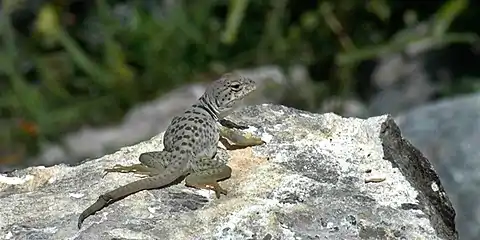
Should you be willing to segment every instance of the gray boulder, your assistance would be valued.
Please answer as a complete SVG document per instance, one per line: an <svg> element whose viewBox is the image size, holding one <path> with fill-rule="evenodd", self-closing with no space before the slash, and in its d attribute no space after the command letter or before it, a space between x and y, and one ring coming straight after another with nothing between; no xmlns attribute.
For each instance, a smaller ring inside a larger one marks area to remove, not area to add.
<svg viewBox="0 0 480 240"><path fill-rule="evenodd" d="M480 239L480 163L479 159L480 153L480 94L472 94L442 101L415 109L404 113L396 117L396 121L401 129L404 136L430 160L435 168L457 213L456 219L460 240L475 240Z"/></svg>
<svg viewBox="0 0 480 240"><path fill-rule="evenodd" d="M78 215L104 192L137 179L134 174L111 173L102 178L104 169L114 165L136 163L139 153L162 149L162 134L136 145L123 148L112 154L74 166L31 167L0 176L0 239L235 239L457 239L454 221L455 213L435 172L427 159L401 136L399 129L389 115L365 119L343 118L334 114L315 114L281 106L265 104L245 108L234 113L229 119L252 126L247 130L262 137L268 144L251 148L228 151L229 163L233 170L232 177L220 183L229 193L217 200L211 191L188 188L181 184L162 189L139 192L114 203L86 219L81 230L76 227Z"/></svg>

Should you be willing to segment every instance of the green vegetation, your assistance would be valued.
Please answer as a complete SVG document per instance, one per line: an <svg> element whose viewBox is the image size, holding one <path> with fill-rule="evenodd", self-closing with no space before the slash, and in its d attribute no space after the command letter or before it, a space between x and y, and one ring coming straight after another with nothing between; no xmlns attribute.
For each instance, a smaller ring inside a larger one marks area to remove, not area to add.
<svg viewBox="0 0 480 240"><path fill-rule="evenodd" d="M164 8L154 1L123 1L123 8L119 8L118 1L93 0L81 13L68 13L69 0L44 1L36 8L24 1L3 1L3 12L13 13L32 8L36 15L25 30L16 26L9 14L2 14L0 25L1 38L0 55L0 152L0 162L20 161L23 157L36 154L41 144L58 141L63 134L86 124L94 125L115 124L133 105L155 98L177 86L193 81L208 81L228 70L270 64L285 66L296 63L315 67L315 84L323 92L307 106L318 105L322 97L332 95L347 96L355 92L357 82L354 76L360 63L390 53L400 52L413 43L423 43L430 48L440 47L453 43L473 43L478 37L470 33L457 33L450 30L451 23L468 7L468 0L451 0L440 6L434 15L419 18L415 10L405 11L399 31L391 34L392 22L400 22L391 16L400 2L385 0L359 1L348 0L328 1L292 1L282 0L260 1L237 0L165 1L176 3ZM430 30L420 36L408 28L426 19Z"/></svg>

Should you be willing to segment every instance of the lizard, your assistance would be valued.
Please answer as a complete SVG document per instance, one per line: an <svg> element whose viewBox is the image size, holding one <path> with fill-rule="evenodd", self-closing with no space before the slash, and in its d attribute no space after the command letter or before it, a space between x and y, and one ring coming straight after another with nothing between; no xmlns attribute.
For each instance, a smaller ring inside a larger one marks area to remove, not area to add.
<svg viewBox="0 0 480 240"><path fill-rule="evenodd" d="M221 194L226 195L227 191L217 183L230 177L232 169L220 159L217 153L219 140L228 150L236 148L261 145L265 143L261 138L241 131L249 127L239 124L224 118L241 105L245 97L255 91L257 87L253 80L237 73L230 72L224 74L207 86L206 90L195 103L185 110L183 114L173 117L163 136L164 149L160 151L145 152L139 155L139 164L127 165L116 165L111 168L104 169L105 173L114 172L126 173L133 172L143 177L99 196L96 202L91 205L80 214L77 225L80 230L84 220L110 204L140 191L161 188L174 184L180 179L185 179L185 185L192 188L214 190L217 200ZM234 144L229 145L229 141Z"/></svg>

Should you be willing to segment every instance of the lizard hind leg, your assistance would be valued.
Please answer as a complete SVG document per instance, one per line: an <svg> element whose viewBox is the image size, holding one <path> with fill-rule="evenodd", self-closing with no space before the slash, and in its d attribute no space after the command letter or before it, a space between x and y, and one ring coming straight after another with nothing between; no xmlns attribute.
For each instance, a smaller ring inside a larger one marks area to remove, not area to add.
<svg viewBox="0 0 480 240"><path fill-rule="evenodd" d="M144 177L157 175L161 173L165 170L172 158L170 152L162 151L157 151L151 152L142 153L139 158L140 164L126 165L116 165L112 168L108 168L104 170L107 173L112 172L116 172L127 173L132 172L139 175L143 175Z"/></svg>
<svg viewBox="0 0 480 240"><path fill-rule="evenodd" d="M172 157L170 152L166 151L151 151L153 152L148 152L142 153L139 157L139 161L143 164L151 168L160 169L165 169L171 162L173 158Z"/></svg>
<svg viewBox="0 0 480 240"><path fill-rule="evenodd" d="M217 182L229 178L231 175L232 170L228 165L222 164L219 166L213 167L205 169L195 171L188 175L185 180L186 184L184 185L191 187L202 189L206 189L213 190L217 198L220 198L220 194L226 195L227 191L221 187Z"/></svg>

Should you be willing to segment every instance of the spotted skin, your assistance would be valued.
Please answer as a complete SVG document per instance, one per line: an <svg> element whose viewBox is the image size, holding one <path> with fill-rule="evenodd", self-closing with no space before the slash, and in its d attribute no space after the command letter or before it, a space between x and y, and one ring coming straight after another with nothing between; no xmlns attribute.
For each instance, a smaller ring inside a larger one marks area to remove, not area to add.
<svg viewBox="0 0 480 240"><path fill-rule="evenodd" d="M142 153L139 157L140 163L128 166L116 165L112 168L104 170L108 172L119 172L124 173L133 172L144 177L126 185L119 187L100 196L97 201L81 213L78 219L78 228L80 229L84 220L106 206L127 196L143 190L165 187L175 182L184 177L186 186L202 189L209 189L214 191L217 198L222 194L226 195L227 191L220 186L217 182L231 177L231 168L222 161L217 154L217 145L220 139L223 143L227 140L242 147L253 146L265 144L260 138L243 133L239 130L248 128L230 121L224 118L241 104L244 98L256 89L255 81L235 73L227 73L211 84L197 102L190 107L182 114L173 118L164 135L164 149L160 151ZM232 145L226 147L233 149Z"/></svg>

